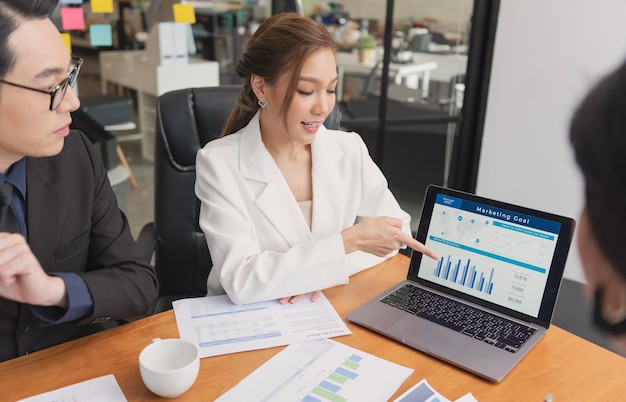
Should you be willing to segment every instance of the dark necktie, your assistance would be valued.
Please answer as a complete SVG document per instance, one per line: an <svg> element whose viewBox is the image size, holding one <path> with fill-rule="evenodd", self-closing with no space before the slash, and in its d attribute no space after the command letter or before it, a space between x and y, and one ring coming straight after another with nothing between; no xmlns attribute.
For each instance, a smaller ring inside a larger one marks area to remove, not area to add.
<svg viewBox="0 0 626 402"><path fill-rule="evenodd" d="M11 209L9 203L10 205L11 196L13 189L13 185L6 181L0 186L0 232L4 232L19 233L19 225L18 220L14 213Z"/></svg>

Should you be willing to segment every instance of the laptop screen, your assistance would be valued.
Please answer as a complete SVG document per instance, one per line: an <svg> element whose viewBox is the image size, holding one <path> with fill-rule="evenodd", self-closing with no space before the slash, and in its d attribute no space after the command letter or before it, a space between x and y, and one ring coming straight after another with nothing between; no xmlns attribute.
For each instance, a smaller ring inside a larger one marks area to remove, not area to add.
<svg viewBox="0 0 626 402"><path fill-rule="evenodd" d="M504 312L514 311L535 318L540 318L541 313L548 310L548 323L552 313L573 231L573 220L566 218L447 189L430 186L425 200L417 238L438 254L440 260L436 261L429 258L413 258L419 261L418 270L412 269L417 278L453 291L457 295L461 294L484 301Z"/></svg>

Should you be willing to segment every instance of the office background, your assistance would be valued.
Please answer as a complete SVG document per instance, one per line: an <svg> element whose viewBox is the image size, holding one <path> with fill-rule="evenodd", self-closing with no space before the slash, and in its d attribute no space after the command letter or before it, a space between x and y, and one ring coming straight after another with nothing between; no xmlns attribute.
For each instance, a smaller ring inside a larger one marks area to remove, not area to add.
<svg viewBox="0 0 626 402"><path fill-rule="evenodd" d="M485 4L498 3L499 12L496 35L490 38L486 29L483 40L495 42L488 97L482 100L486 105L484 131L475 134L483 141L477 153L478 165L475 190L480 194L576 217L582 203L581 182L567 142L567 122L574 105L593 81L621 59L624 47L624 28L618 28L624 16L624 7L618 1L602 0L597 7L584 0L554 0L546 5L537 0L522 2L477 1ZM383 171L392 177L392 189L405 209L414 217L419 216L422 182L431 181L441 184L443 179L442 135L448 128L448 123L411 126L403 130L390 127L386 148L389 153L382 164ZM133 234L137 235L142 225L152 220L154 186L152 165L141 157L140 143L136 141L121 141L139 186L122 192L121 198L125 200ZM92 70L84 69L79 82L81 96L100 93L97 53L86 51ZM421 3L420 12L428 8L425 2L399 0L395 1L394 16L400 13L404 18L396 24L402 25L411 20L406 18L415 3ZM438 85L433 85L431 99L413 105L429 111L448 113L448 109L435 104L447 94L438 94ZM580 282L584 281L574 243L566 269L566 276ZM451 18L459 32L467 27L465 8L468 2L447 2L441 2L442 7L451 7L453 3L461 6L453 12L459 17ZM607 347L606 338L593 339L598 333L577 333L576 322L557 322L558 325ZM424 160L435 165L414 167L399 175L397 166L387 164L390 159L402 160L410 165ZM230 83L229 67L221 68L221 84ZM355 1L355 16L365 9L366 2ZM584 311L566 305L562 310L570 310L583 318ZM430 14L420 14L414 17L415 21L431 20ZM377 3L379 22L384 22L382 4ZM394 158L394 145L407 152ZM588 322L583 322L584 331L588 330ZM435 170L438 176L427 176ZM416 141L407 146L403 141ZM419 132L417 139L411 136ZM469 105L464 105L464 113Z"/></svg>
<svg viewBox="0 0 626 402"><path fill-rule="evenodd" d="M576 218L583 205L583 183L570 148L568 136L569 121L574 109L589 88L603 75L623 61L626 56L626 2L613 0L524 0L526 1L501 1L499 15L476 189L478 193ZM575 241L570 251L565 273L566 278L585 282Z"/></svg>
<svg viewBox="0 0 626 402"><path fill-rule="evenodd" d="M458 21L466 21L471 17L474 0L441 0L437 1L427 0L396 0L394 3L394 21L401 23L411 20L418 20L424 17L434 20L441 26L448 26L452 29L457 29ZM351 16L355 18L366 18L382 20L387 6L386 1L374 0L344 0L339 3L344 5L345 9L350 11ZM325 2L318 0L303 0L303 6L305 14L311 13L314 7Z"/></svg>
<svg viewBox="0 0 626 402"><path fill-rule="evenodd" d="M391 16L386 14L387 2L376 2L369 4L357 1L342 3L341 10L354 21L368 20L370 29L378 38L379 45L382 50L386 18L390 18L390 32L394 35L401 30L405 35L412 26L425 26L440 34L439 41L437 52L429 53L427 48L419 57L436 58L439 64L438 70L433 71L427 96L421 96L424 83L418 88L410 88L404 84L388 83L388 91L383 98L382 77L375 80L369 91L360 93L371 73L349 77L356 86L344 88L344 94L355 95L351 102L346 99L342 121L346 129L356 131L363 135L371 152L389 179L390 185L404 208L413 216L419 215L424 190L429 183L444 184L447 166L450 162L449 152L456 131L460 109L454 106L451 80L464 73L467 57L468 19L472 12L473 1L452 2L420 1L401 0L396 2ZM112 24L117 15L125 15L123 25L128 37L123 41L114 39L116 51L124 41L126 49L134 45L132 36L140 29L142 9L148 26L158 19L171 19L171 13L165 9L178 1L173 0L155 0L146 7L138 8L133 6L120 8L123 2L116 2L118 8L110 15L89 14L89 6L85 4L86 20L110 19ZM220 84L233 83L232 67L236 57L232 53L232 38L223 25L213 53L220 66ZM245 18L264 18L272 7L272 1L260 0L252 7ZM328 2L304 0L305 14L313 13L320 9L328 13ZM72 40L78 50L94 51L89 46L84 47L86 36L80 33L72 33ZM376 119L381 104L387 104L382 99L388 99L388 108L387 120L370 121ZM393 120L414 118L417 114L423 121L403 124L395 126ZM242 24L240 32L242 46L251 32ZM202 47L206 42L196 41L199 45L199 55L203 54ZM81 87L81 95L95 95L85 89ZM360 124L358 119L371 119L365 124ZM91 64L98 62L97 57L89 59ZM381 129L385 133L382 141L379 136ZM123 133L116 133L120 139ZM157 2L161 8L156 9ZM452 67L446 68L444 63ZM113 30L119 35L119 30ZM143 2L129 2L135 4Z"/></svg>

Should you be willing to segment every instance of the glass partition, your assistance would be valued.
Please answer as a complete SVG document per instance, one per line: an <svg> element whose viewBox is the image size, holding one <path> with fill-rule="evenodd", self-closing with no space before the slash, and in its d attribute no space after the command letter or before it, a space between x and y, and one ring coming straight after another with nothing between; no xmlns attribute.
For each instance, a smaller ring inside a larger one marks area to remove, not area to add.
<svg viewBox="0 0 626 402"><path fill-rule="evenodd" d="M386 2L375 0L345 0L339 9L330 11L340 12L340 18L332 21L325 15L340 48L337 58L340 79L339 98L342 109L342 127L360 133L367 144L371 154L384 172L391 188L403 207L413 216L416 224L426 186L431 183L447 185L455 140L460 130L465 88L465 77L474 0L390 0ZM360 48L359 37L372 34L376 40L373 59L362 54L367 52ZM327 11L322 8L310 8L312 13Z"/></svg>

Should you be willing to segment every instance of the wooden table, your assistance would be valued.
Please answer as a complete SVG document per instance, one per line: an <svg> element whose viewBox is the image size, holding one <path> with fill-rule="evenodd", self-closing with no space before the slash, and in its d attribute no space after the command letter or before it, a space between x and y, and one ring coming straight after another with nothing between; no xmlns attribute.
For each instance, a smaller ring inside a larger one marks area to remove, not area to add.
<svg viewBox="0 0 626 402"><path fill-rule="evenodd" d="M552 325L545 337L501 383L492 383L353 324L348 323L353 335L334 338L335 340L402 365L414 368L414 372L395 394L394 398L425 377L431 385L450 399L456 399L470 391L480 401L541 401L550 392L556 401L604 401L623 400L626 394L626 359ZM0 363L0 399L10 396L11 400L23 398L107 374L113 374L129 401L163 400L146 389L140 378L137 360L141 349L155 337L179 337L174 314L172 310L42 351ZM211 401L228 390L284 347L245 352L202 359L198 381L178 400ZM405 276L409 261L405 256L399 255L385 263L353 276L349 284L328 289L324 292L345 321L348 312Z"/></svg>

